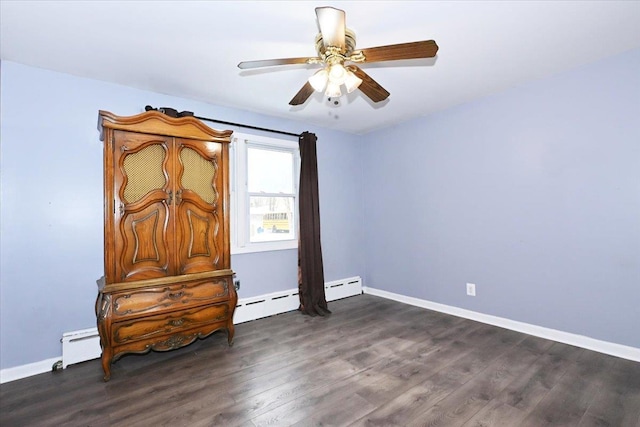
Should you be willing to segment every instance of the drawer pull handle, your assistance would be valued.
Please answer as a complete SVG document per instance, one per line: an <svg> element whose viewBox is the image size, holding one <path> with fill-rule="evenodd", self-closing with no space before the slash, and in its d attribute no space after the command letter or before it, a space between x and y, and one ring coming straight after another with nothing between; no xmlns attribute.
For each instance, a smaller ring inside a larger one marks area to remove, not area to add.
<svg viewBox="0 0 640 427"><path fill-rule="evenodd" d="M175 300L179 299L180 298L184 295L184 292L182 291L175 293L169 293L168 296L170 299Z"/></svg>
<svg viewBox="0 0 640 427"><path fill-rule="evenodd" d="M176 319L178 320L173 319L175 320L170 320L169 323L171 326L175 326L176 327L181 326L184 322L184 320L182 319Z"/></svg>

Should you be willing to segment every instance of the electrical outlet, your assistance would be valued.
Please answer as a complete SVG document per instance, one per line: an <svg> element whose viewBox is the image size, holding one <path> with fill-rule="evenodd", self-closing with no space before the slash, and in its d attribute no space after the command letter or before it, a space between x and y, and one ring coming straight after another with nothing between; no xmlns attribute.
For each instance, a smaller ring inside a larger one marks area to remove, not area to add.
<svg viewBox="0 0 640 427"><path fill-rule="evenodd" d="M467 283L466 285L466 289L467 295L472 296L476 296L476 285L472 283Z"/></svg>

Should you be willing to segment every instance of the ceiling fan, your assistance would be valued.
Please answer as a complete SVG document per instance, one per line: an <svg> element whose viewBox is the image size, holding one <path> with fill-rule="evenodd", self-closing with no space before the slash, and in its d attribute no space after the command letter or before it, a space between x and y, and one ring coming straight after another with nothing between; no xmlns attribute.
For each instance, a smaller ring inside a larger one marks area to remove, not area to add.
<svg viewBox="0 0 640 427"><path fill-rule="evenodd" d="M315 43L317 57L286 58L240 62L237 67L244 69L297 64L320 64L324 67L314 74L288 103L293 106L303 104L315 91L324 92L329 98L342 96L341 87L344 83L348 94L358 88L375 103L386 99L391 94L355 64L361 64L385 61L428 58L434 57L439 49L436 42L431 40L397 44L356 50L356 40L354 32L345 27L345 11L331 7L319 7L315 9L320 33L316 36Z"/></svg>

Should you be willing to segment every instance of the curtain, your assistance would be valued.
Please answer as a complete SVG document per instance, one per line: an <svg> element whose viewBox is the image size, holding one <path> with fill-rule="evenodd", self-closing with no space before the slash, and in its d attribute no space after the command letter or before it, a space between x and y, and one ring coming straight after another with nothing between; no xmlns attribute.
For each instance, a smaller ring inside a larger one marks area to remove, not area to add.
<svg viewBox="0 0 640 427"><path fill-rule="evenodd" d="M316 145L317 137L314 133L304 132L299 139L299 144L301 161L300 172L299 199L299 223L298 268L298 280L300 305L299 310L304 314L312 316L318 315L323 316L330 313L327 305L324 288L324 280L323 265L320 235L320 218Z"/></svg>

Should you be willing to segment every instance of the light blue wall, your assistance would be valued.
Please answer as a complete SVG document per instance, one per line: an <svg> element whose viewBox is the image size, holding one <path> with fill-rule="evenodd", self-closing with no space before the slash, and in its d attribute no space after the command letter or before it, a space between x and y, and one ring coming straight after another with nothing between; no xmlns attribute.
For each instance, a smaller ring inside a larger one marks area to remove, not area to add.
<svg viewBox="0 0 640 427"><path fill-rule="evenodd" d="M64 332L93 327L95 323L94 305L97 289L95 282L103 273L102 146L97 129L98 110L107 110L119 115L130 115L142 112L145 105L168 106L181 110L194 111L197 115L298 133L307 130L317 133L322 225L322 242L325 255L325 276L328 281L364 274L364 258L360 248L363 225L361 206L360 142L354 136L283 120L43 70L2 61L0 81L1 122L0 135L0 368L8 368L57 357L61 354L60 338ZM243 298L297 287L297 254L295 250L232 256L232 266L243 284L238 295Z"/></svg>
<svg viewBox="0 0 640 427"><path fill-rule="evenodd" d="M359 137L284 120L47 71L8 62L0 64L0 368L9 368L61 355L61 333L94 326L95 281L102 273L102 146L96 129L98 109L124 115L140 113L147 104L194 111L199 115L295 132L310 130L318 135L323 254L327 281L362 274L366 286L640 348L640 200L640 52L636 50L386 130ZM232 266L242 282L240 298L296 287L296 251L277 252L232 256ZM465 296L465 282L477 283L478 297Z"/></svg>
<svg viewBox="0 0 640 427"><path fill-rule="evenodd" d="M366 286L621 344L640 347L640 115L640 49L595 63L368 136L367 147L363 152L366 232ZM466 297L465 283L477 284L477 297Z"/></svg>

